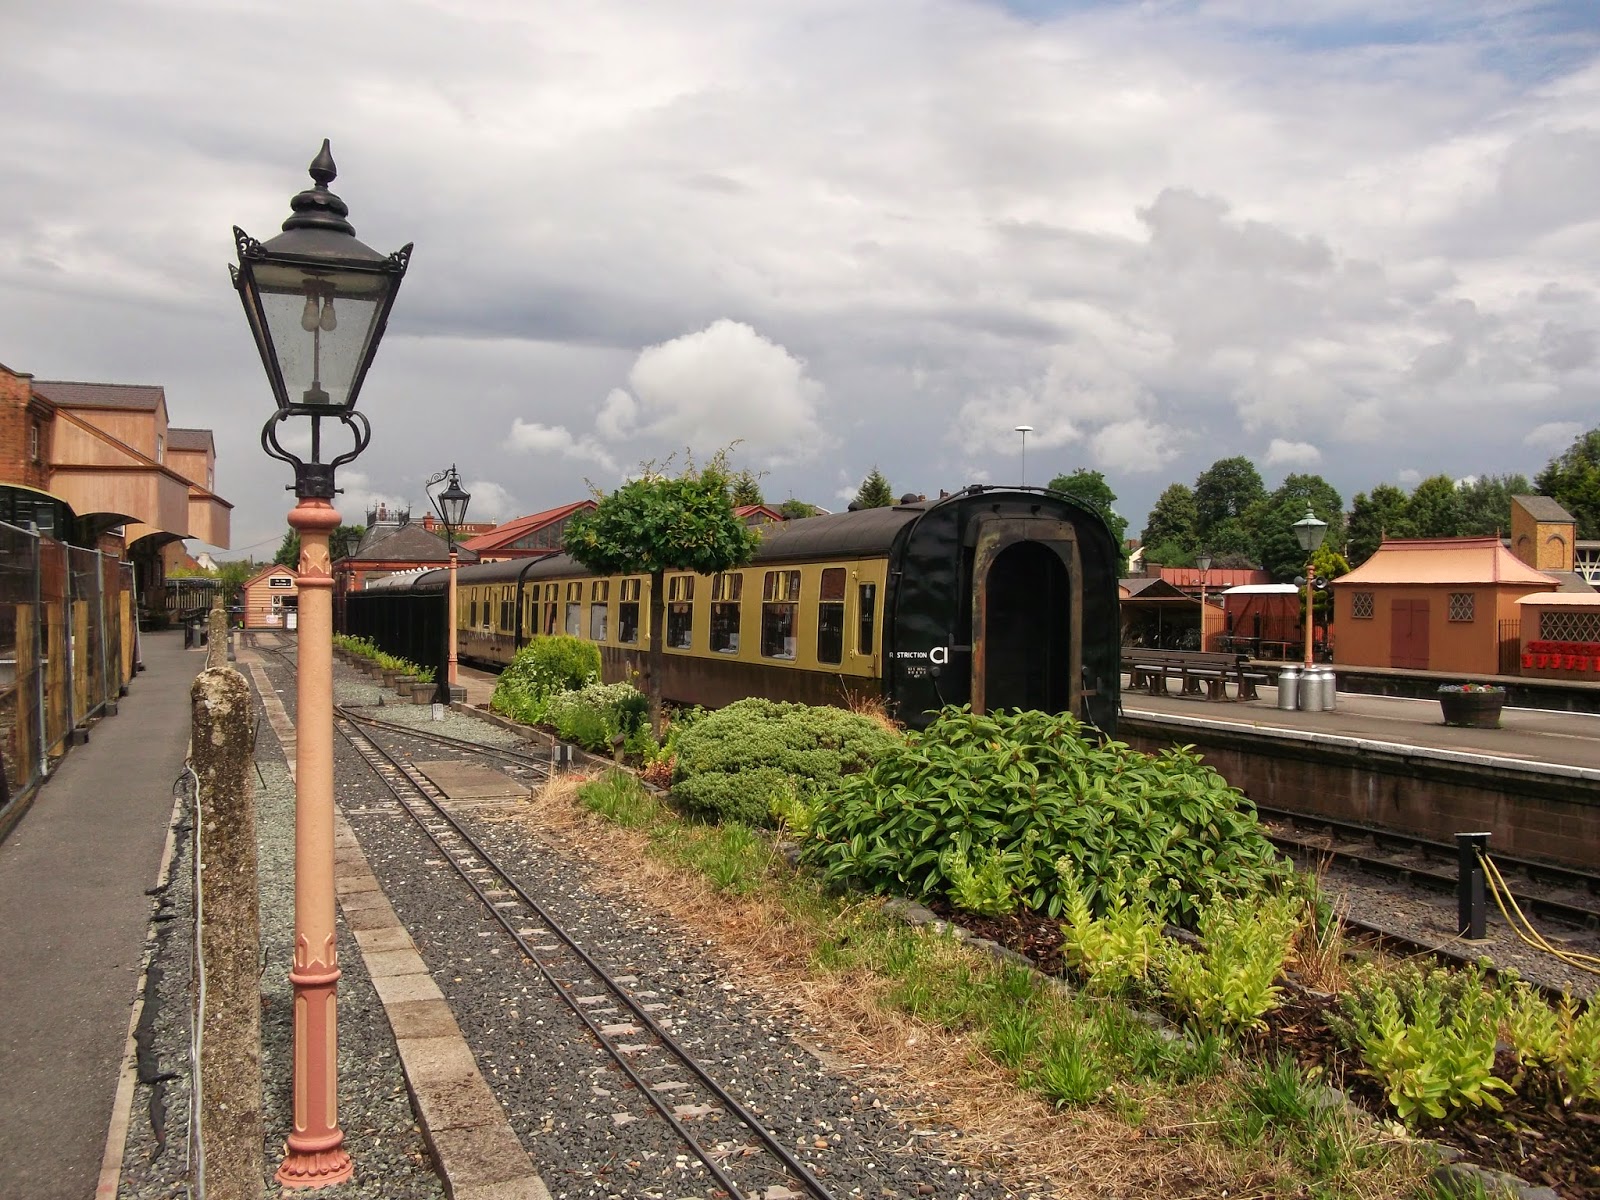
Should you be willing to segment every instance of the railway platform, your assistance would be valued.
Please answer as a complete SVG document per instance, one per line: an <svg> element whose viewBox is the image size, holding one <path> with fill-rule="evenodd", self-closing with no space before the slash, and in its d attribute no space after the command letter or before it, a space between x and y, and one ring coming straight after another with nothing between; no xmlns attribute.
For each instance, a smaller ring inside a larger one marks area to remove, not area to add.
<svg viewBox="0 0 1600 1200"><path fill-rule="evenodd" d="M1161 696L1123 688L1122 707L1126 715L1156 717L1186 723L1244 726L1268 735L1282 730L1358 739L1362 741L1498 759L1529 769L1551 766L1590 772L1600 779L1600 714L1504 707L1499 730L1444 726L1438 701L1339 692L1335 711L1307 712L1277 708L1277 688L1263 684L1257 701L1216 701L1176 695Z"/></svg>
<svg viewBox="0 0 1600 1200"><path fill-rule="evenodd" d="M7 967L0 977L0 1196L79 1200L95 1193L108 1138L151 915L149 891L157 882L169 841L175 779L184 768L190 725L189 684L205 663L203 650L185 651L181 632L142 635L144 667L116 714L92 725L89 740L66 756L0 847L0 954Z"/></svg>

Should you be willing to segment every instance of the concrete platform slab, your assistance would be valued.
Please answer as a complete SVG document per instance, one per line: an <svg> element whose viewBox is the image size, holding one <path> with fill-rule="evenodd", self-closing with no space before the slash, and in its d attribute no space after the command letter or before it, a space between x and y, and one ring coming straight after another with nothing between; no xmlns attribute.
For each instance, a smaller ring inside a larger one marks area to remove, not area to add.
<svg viewBox="0 0 1600 1200"><path fill-rule="evenodd" d="M416 762L416 767L436 786L452 799L526 799L531 793L530 787L495 769L455 760Z"/></svg>

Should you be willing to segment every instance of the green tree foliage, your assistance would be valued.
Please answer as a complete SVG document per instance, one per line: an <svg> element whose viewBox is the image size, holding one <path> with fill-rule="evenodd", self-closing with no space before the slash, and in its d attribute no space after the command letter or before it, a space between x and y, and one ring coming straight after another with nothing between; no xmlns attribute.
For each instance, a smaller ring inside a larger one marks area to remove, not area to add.
<svg viewBox="0 0 1600 1200"><path fill-rule="evenodd" d="M778 506L778 511L787 519L802 519L818 514L818 509L813 505L790 497Z"/></svg>
<svg viewBox="0 0 1600 1200"><path fill-rule="evenodd" d="M1384 537L1403 537L1412 536L1407 497L1401 489L1389 484L1378 484L1369 493L1358 493L1353 502L1347 533L1349 561L1359 565L1375 552Z"/></svg>
<svg viewBox="0 0 1600 1200"><path fill-rule="evenodd" d="M714 574L749 563L761 535L744 524L733 511L725 452L720 452L700 471L691 461L681 476L657 475L648 463L640 476L600 499L595 509L575 515L568 523L563 548L586 569L603 575L646 574L650 576L650 642L647 673L653 735L661 737L661 669L664 657L664 581L667 570Z"/></svg>
<svg viewBox="0 0 1600 1200"><path fill-rule="evenodd" d="M1407 517L1413 536L1427 538L1444 538L1460 536L1461 506L1455 482L1450 477L1441 474L1424 479L1412 493L1407 503Z"/></svg>
<svg viewBox="0 0 1600 1200"><path fill-rule="evenodd" d="M1539 493L1555 499L1574 517L1577 526L1576 534L1579 539L1600 538L1600 427L1580 435L1564 453L1552 460L1534 479Z"/></svg>
<svg viewBox="0 0 1600 1200"><path fill-rule="evenodd" d="M255 572L257 568L249 559L222 562L218 566L217 575L222 583L223 602L227 607L242 605L244 584Z"/></svg>
<svg viewBox="0 0 1600 1200"><path fill-rule="evenodd" d="M730 493L731 503L736 507L766 504L760 485L760 475L745 468L733 475L730 482Z"/></svg>
<svg viewBox="0 0 1600 1200"><path fill-rule="evenodd" d="M871 508L890 507L896 502L888 481L875 464L860 486L853 502L859 508Z"/></svg>
<svg viewBox="0 0 1600 1200"><path fill-rule="evenodd" d="M1187 551L1196 548L1196 530L1198 522L1198 511L1193 490L1185 484L1173 483L1163 491L1148 515L1142 535L1142 541L1146 547L1173 544Z"/></svg>
<svg viewBox="0 0 1600 1200"><path fill-rule="evenodd" d="M273 559L276 564L297 569L301 550L299 533L292 528L287 530Z"/></svg>
<svg viewBox="0 0 1600 1200"><path fill-rule="evenodd" d="M1216 552L1226 549L1250 549L1251 531L1242 525L1237 533L1228 522L1243 522L1251 506L1266 497L1266 489L1259 473L1250 460L1240 455L1216 461L1197 478L1194 489L1196 512L1195 534L1198 542ZM1232 542L1242 534L1243 545L1236 547L1222 545L1223 540Z"/></svg>
<svg viewBox="0 0 1600 1200"><path fill-rule="evenodd" d="M1531 495L1533 490L1526 477L1520 474L1480 476L1458 489L1460 513L1460 532L1462 536L1489 536L1510 534L1511 500L1514 495Z"/></svg>
<svg viewBox="0 0 1600 1200"><path fill-rule="evenodd" d="M1101 472L1079 467L1069 474L1056 476L1047 485L1050 490L1060 492L1089 503L1104 517L1125 565L1126 559L1125 539L1128 521L1115 511L1116 493L1112 490Z"/></svg>
<svg viewBox="0 0 1600 1200"><path fill-rule="evenodd" d="M1300 548L1294 526L1310 508L1318 518L1328 524L1323 543L1336 550L1343 546L1345 536L1342 497L1319 475L1290 474L1279 488L1252 508L1246 523L1254 527L1256 559L1275 581L1285 581L1303 572L1308 555Z"/></svg>

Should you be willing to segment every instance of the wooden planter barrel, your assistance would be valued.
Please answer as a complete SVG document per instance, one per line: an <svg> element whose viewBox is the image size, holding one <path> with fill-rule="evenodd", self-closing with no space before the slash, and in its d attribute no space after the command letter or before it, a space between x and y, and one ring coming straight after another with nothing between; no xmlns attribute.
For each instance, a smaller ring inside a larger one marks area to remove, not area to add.
<svg viewBox="0 0 1600 1200"><path fill-rule="evenodd" d="M1478 728L1499 728L1505 694L1503 690L1481 691L1438 692L1438 696L1443 714L1443 721L1445 725Z"/></svg>

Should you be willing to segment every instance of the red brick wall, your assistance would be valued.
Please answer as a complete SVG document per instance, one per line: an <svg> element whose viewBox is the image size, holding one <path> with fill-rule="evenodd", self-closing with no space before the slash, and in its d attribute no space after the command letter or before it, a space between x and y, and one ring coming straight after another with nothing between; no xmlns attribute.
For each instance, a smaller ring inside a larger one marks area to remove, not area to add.
<svg viewBox="0 0 1600 1200"><path fill-rule="evenodd" d="M0 482L17 483L42 490L47 488L50 427L51 423L41 407L30 408L31 378L0 367ZM40 461L35 463L30 452L30 431L35 420L41 425Z"/></svg>

